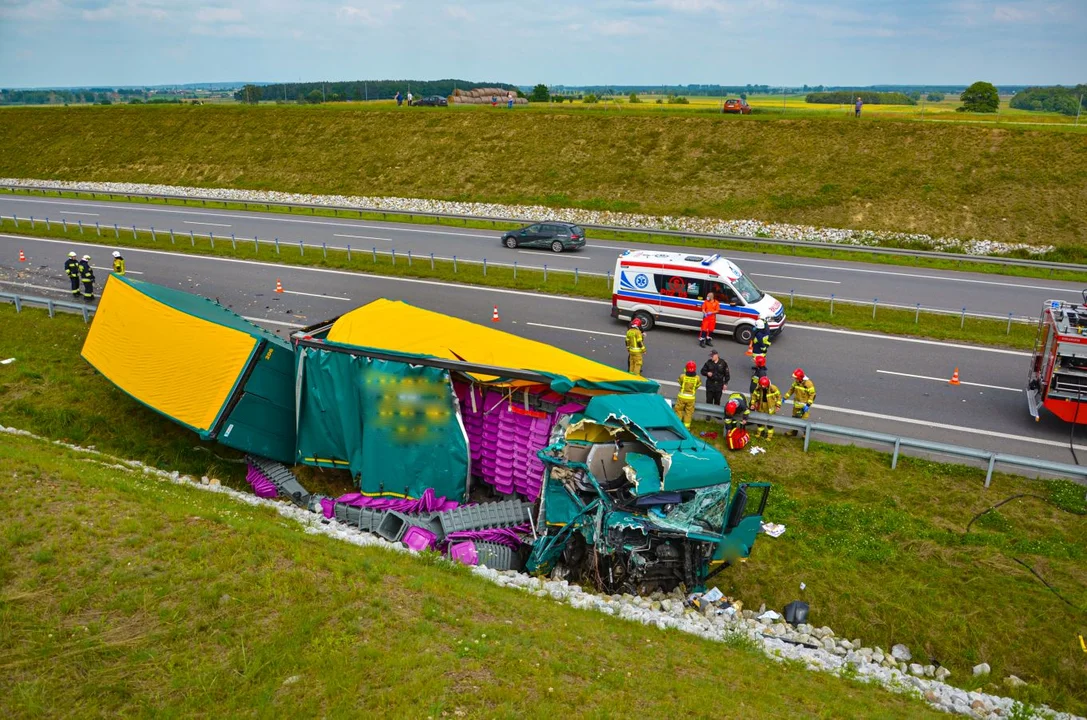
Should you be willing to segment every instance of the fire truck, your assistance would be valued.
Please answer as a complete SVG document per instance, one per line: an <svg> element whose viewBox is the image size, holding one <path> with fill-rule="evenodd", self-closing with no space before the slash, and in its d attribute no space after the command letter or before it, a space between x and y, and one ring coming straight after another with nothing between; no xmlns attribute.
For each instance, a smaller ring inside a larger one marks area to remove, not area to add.
<svg viewBox="0 0 1087 720"><path fill-rule="evenodd" d="M1087 291L1085 289L1083 305L1056 300L1046 301L1040 320L1028 377L1027 392L1028 405L1031 415L1039 422L1042 407L1066 422L1087 424L1087 382Z"/></svg>

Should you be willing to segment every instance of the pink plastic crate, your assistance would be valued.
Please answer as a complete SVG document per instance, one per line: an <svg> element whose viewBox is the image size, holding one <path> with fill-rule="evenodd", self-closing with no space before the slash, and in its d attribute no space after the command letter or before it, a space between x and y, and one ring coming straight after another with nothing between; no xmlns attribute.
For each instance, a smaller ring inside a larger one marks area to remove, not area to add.
<svg viewBox="0 0 1087 720"><path fill-rule="evenodd" d="M413 550L420 551L433 548L436 540L436 535L432 532L423 528L412 526L406 530L401 540L407 547Z"/></svg>

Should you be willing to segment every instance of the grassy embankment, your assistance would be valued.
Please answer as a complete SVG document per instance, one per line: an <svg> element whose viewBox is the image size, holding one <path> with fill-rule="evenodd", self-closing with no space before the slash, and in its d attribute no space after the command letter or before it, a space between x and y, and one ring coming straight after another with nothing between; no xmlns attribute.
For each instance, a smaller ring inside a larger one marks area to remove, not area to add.
<svg viewBox="0 0 1087 720"><path fill-rule="evenodd" d="M752 121L751 117L551 111L527 112L445 112L354 105L339 107L123 107L51 109L10 108L0 114L0 175L49 179L126 181L356 195L375 195L542 204L595 209L804 223L828 227L922 232L940 236L1056 244L1052 260L1081 260L1087 211L1087 145L1079 132L888 120L864 122L828 117Z"/></svg>
<svg viewBox="0 0 1087 720"><path fill-rule="evenodd" d="M184 253L231 257L292 265L334 268L390 276L429 278L453 282L592 298L610 302L613 293L605 277L550 271L545 278L542 271L491 265L484 269L481 264L435 260L432 267L430 257L383 254L372 249L355 249L349 260L347 251L309 247L303 251L296 245L281 243L278 254L273 243L239 239L234 243L221 237L213 242L211 238L176 234L172 243L168 232L150 232L104 229L99 237L94 228L85 228L81 234L78 227L69 225L66 232L54 222L48 227L38 221L33 228L24 220L17 227L11 218L0 218L0 232L9 231L33 237L64 238L113 247L153 248ZM1033 348L1037 328L1032 324L973 318L882 307L851 305L799 298L792 302L787 296L778 298L785 304L790 321L822 324L859 330L1025 349Z"/></svg>
<svg viewBox="0 0 1087 720"><path fill-rule="evenodd" d="M555 687L555 697L602 716L626 707L657 717L665 700L700 715L920 716L920 709L865 704L850 686L815 689L803 673L784 679L738 652L667 634L651 636L653 650L642 655L639 630L512 595L408 558L390 558L305 537L273 516L151 483L107 476L50 448L31 460L25 447L4 441L0 511L10 519L0 569L5 584L3 642L18 650L6 675L19 689L5 694L24 708L45 708L102 694L110 709L167 707L185 713L207 696L228 711L258 699L289 710L302 701L334 711L360 697L392 711L400 701L380 689L398 675L408 686L402 696L424 704L423 681L438 683L435 711L456 707L498 714L549 712L541 686ZM1087 679L1076 635L1087 633L1087 615L1066 605L1015 561L1017 557L1042 575L1078 608L1087 607L1087 521L1034 498L1015 500L963 531L973 515L1018 492L1037 493L1070 510L1084 513L1083 490L1066 482L1040 483L998 474L984 491L979 470L904 458L893 472L884 453L815 443L806 455L795 440L778 438L765 455L730 454L736 479L771 480L775 485L766 517L789 527L783 538L761 538L751 560L720 577L721 588L753 604L780 608L807 583L813 622L884 648L905 641L919 659L931 656L952 670L951 681L1087 713ZM242 468L197 449L196 437L136 404L77 358L86 329L79 318L0 308L0 348L18 361L0 368L0 423L199 475L209 472L238 488ZM524 676L515 697L469 694L468 686L493 687L499 665ZM347 488L341 477L310 472L303 482L327 492ZM414 652L428 658L422 668L446 667L445 675L409 673ZM1030 683L1015 692L1002 687L999 679L1012 672ZM972 679L969 668L981 660L993 665L993 677ZM291 675L302 675L305 692L279 687ZM93 640L79 640L83 625L95 628ZM227 459L235 455L223 447L207 447Z"/></svg>
<svg viewBox="0 0 1087 720"><path fill-rule="evenodd" d="M670 245L685 249L703 249L718 252L738 251L791 256L798 258L829 259L1008 276L1043 278L1076 282L1087 281L1087 271L1081 272L1038 267L1031 265L1001 264L978 261L900 254L884 254L855 250L780 244L766 238L755 245L750 241L705 237L684 238L671 235L590 229L587 233L588 238L641 244ZM142 197L113 193L58 191L39 192L22 189L0 188L0 195L33 196L97 201L126 202L136 205L153 205L243 211L378 221L417 225L433 225L501 231L523 227L523 223L481 220L457 219L330 208L295 208L291 206L260 203ZM884 246L902 249L924 250L920 243L888 242Z"/></svg>

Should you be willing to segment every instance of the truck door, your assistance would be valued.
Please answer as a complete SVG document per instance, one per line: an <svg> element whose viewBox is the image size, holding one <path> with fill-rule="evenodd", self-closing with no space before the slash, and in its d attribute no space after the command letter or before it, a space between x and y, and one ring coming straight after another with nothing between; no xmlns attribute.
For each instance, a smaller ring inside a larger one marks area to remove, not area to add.
<svg viewBox="0 0 1087 720"><path fill-rule="evenodd" d="M714 556L714 561L731 561L749 555L757 535L761 528L762 518L769 495L770 484L765 482L742 483L734 495L725 515L725 523L721 533L725 535Z"/></svg>
<svg viewBox="0 0 1087 720"><path fill-rule="evenodd" d="M1028 408L1031 415L1036 421L1040 420L1040 410L1043 405L1052 369L1053 342L1052 323L1049 309L1045 309L1040 321L1033 352L1028 380L1027 394Z"/></svg>

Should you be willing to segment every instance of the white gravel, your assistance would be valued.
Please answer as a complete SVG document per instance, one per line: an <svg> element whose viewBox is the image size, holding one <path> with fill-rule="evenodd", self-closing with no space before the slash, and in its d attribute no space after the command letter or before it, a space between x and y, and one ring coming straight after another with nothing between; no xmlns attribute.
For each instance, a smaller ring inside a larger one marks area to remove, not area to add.
<svg viewBox="0 0 1087 720"><path fill-rule="evenodd" d="M551 599L578 609L593 611L664 630L669 628L718 642L748 642L775 662L797 661L809 670L844 676L879 685L895 693L913 696L944 712L986 720L1001 720L1011 713L1017 702L1010 698L973 691L965 691L942 682L951 674L944 668L896 660L912 656L908 648L897 644L890 652L864 646L859 639L838 638L830 627L788 626L776 612L759 617L752 610L705 614L684 605L682 595L643 597L627 595L604 595L586 590L567 581L548 580L512 571L499 571L484 567L473 567L474 574L497 585ZM128 472L141 472L160 480L228 496L247 505L272 508L282 516L298 522L307 534L320 534L363 547L378 547L397 552L414 553L402 545L324 518L323 514L306 511L286 501L264 499L226 487L213 479L193 477L154 468L137 461L122 459L88 448L50 440L22 430L0 425L0 433L29 437L91 455L99 464ZM1034 718L1049 720L1087 720L1043 706L1036 708Z"/></svg>
<svg viewBox="0 0 1087 720"><path fill-rule="evenodd" d="M561 220L581 224L643 229L681 231L712 235L754 237L860 246L877 247L886 242L916 243L929 250L976 255L1005 255L1017 249L1036 255L1051 251L1054 246L1001 242L992 240L933 237L927 234L829 228L752 220L734 220L650 215L631 213L536 206L459 202L411 198L323 195L221 188L196 188L181 186L133 183L59 181L0 177L0 184L74 191L163 195L244 202L276 202L383 211L408 211L507 219L515 221Z"/></svg>

